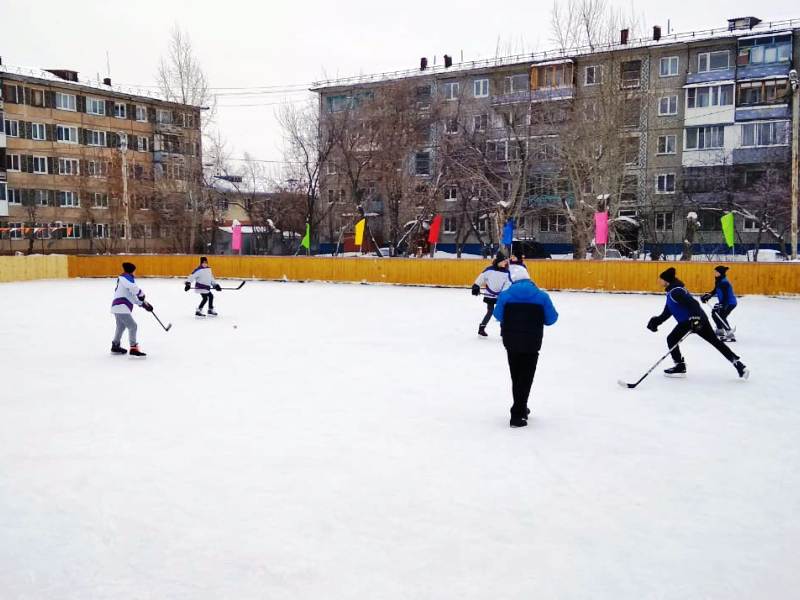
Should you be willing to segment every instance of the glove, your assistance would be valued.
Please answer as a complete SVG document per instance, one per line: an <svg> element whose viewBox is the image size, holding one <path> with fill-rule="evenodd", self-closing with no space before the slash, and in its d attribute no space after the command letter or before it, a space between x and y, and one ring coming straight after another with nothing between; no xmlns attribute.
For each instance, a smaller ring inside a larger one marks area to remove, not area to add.
<svg viewBox="0 0 800 600"><path fill-rule="evenodd" d="M189 282L185 282L184 289L185 292L190 290L191 288L191 283Z"/></svg>
<svg viewBox="0 0 800 600"><path fill-rule="evenodd" d="M691 330L694 332L699 332L702 327L702 321L701 317L697 316L693 316L689 318L689 322L691 326Z"/></svg>
<svg viewBox="0 0 800 600"><path fill-rule="evenodd" d="M214 286L214 290L217 291L221 291L222 289L220 285L219 284L215 284Z"/></svg>
<svg viewBox="0 0 800 600"><path fill-rule="evenodd" d="M153 306L148 302L143 302L142 307L142 308L148 312L152 312L153 310Z"/></svg>
<svg viewBox="0 0 800 600"><path fill-rule="evenodd" d="M701 296L701 302L705 304L706 303L711 299L712 295L713 294L707 293L706 293Z"/></svg>
<svg viewBox="0 0 800 600"><path fill-rule="evenodd" d="M653 317L648 321L647 328L648 329L653 332L657 332L659 326L657 317Z"/></svg>
<svg viewBox="0 0 800 600"><path fill-rule="evenodd" d="M473 296L477 296L480 295L480 288L477 284L473 284L471 290L471 292Z"/></svg>

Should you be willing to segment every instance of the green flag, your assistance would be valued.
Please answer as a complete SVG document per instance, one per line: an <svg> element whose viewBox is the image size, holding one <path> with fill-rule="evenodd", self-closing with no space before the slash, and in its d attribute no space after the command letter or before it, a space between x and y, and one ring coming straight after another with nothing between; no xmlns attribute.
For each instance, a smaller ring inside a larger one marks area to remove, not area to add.
<svg viewBox="0 0 800 600"><path fill-rule="evenodd" d="M309 250L310 248L310 223L306 223L306 230L305 235L302 240L301 243L301 247L306 249Z"/></svg>
<svg viewBox="0 0 800 600"><path fill-rule="evenodd" d="M728 247L733 248L734 246L734 214L731 212L725 214L721 217L721 221L722 229L725 240Z"/></svg>

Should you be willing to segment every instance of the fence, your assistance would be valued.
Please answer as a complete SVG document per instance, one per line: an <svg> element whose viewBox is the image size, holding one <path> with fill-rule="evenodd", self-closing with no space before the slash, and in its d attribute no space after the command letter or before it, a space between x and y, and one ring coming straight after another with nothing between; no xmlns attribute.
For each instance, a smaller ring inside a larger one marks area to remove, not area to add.
<svg viewBox="0 0 800 600"><path fill-rule="evenodd" d="M365 282L409 285L466 287L472 283L480 270L488 263L476 260L457 260L353 258L257 257L215 256L209 258L216 276L222 278L305 281ZM532 278L543 288L550 289L628 292L658 292L657 277L660 272L671 265L676 267L680 277L694 293L710 289L713 281L713 263L601 261L559 261L543 260L527 262ZM198 264L198 256L147 256L56 256L0 257L0 281L75 277L114 277L121 271L121 262L126 260L136 263L138 277L184 277ZM728 263L737 293L774 295L787 294L800 294L800 264L766 263L740 263Z"/></svg>

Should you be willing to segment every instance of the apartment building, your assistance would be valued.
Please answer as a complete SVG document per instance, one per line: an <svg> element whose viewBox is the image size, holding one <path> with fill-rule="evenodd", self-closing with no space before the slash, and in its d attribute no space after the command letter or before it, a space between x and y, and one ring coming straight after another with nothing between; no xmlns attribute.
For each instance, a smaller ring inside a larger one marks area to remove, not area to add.
<svg viewBox="0 0 800 600"><path fill-rule="evenodd" d="M319 93L321 121L340 112L365 107L385 89L404 81L417 87L419 111L431 111L429 131L406 158L404 166L434 199L431 205L409 192L404 220L409 228L437 213L444 217L439 250L476 252L498 241L497 203L521 193L523 200L515 214L515 237L539 241L553 253L571 253L574 243L570 212L578 197L610 212L613 245L626 254L679 253L688 236L697 252L725 253L719 218L725 210L736 209L737 249L777 246L774 232L784 233L788 242L792 121L790 73L797 62L799 21L764 22L750 17L729 20L726 28L664 35L658 26L647 39L629 40L627 31L621 31L619 43L601 47L557 51L431 67L424 60L418 70L321 82L312 88ZM354 221L353 200L359 200L379 246L389 240L385 174L366 171L355 194L341 164L323 169L321 196L329 201L332 225L321 232L322 250L329 250ZM594 133L603 153L614 156L612 172L582 180L569 174L577 148ZM483 162L491 177L459 169L464 161L448 162L452 140L460 136L467 148L478 151L478 133ZM344 160L333 151L329 163Z"/></svg>
<svg viewBox="0 0 800 600"><path fill-rule="evenodd" d="M101 82L81 81L77 72L63 69L46 70L7 66L0 63L0 253L32 252L49 253L163 252L184 249L191 206L190 191L201 179L200 107L166 102L146 93L113 85L108 77Z"/></svg>

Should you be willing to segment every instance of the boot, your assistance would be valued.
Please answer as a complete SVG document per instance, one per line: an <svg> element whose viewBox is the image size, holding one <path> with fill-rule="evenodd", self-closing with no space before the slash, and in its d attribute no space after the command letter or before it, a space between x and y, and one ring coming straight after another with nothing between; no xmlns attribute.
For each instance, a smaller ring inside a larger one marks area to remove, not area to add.
<svg viewBox="0 0 800 600"><path fill-rule="evenodd" d="M741 361L737 359L733 364L736 369L738 374L741 379L747 380L750 374L749 370Z"/></svg>
<svg viewBox="0 0 800 600"><path fill-rule="evenodd" d="M200 317L204 317L206 316L202 311L201 309L197 309L195 313L195 316Z"/></svg>
<svg viewBox="0 0 800 600"><path fill-rule="evenodd" d="M118 343L112 342L111 351L112 354L116 354L121 355L127 354L127 350L126 349L121 347L122 346Z"/></svg>
<svg viewBox="0 0 800 600"><path fill-rule="evenodd" d="M146 353L140 351L138 345L132 345L130 348L130 355L132 356L141 357L145 357Z"/></svg>
<svg viewBox="0 0 800 600"><path fill-rule="evenodd" d="M483 337L487 337L488 335L485 330L485 326L484 325L480 325L478 331L478 335Z"/></svg>
<svg viewBox="0 0 800 600"><path fill-rule="evenodd" d="M685 362L682 361L677 363L672 367L664 370L665 375L669 377L684 377L687 373Z"/></svg>
<svg viewBox="0 0 800 600"><path fill-rule="evenodd" d="M723 342L736 342L736 339L734 334L732 330L728 330L722 339Z"/></svg>
<svg viewBox="0 0 800 600"><path fill-rule="evenodd" d="M208 311L208 315L211 316L216 316L219 314L213 309L209 308Z"/></svg>
<svg viewBox="0 0 800 600"><path fill-rule="evenodd" d="M510 421L510 427L513 428L517 428L526 427L528 423L527 424L527 419L523 418L512 418Z"/></svg>

